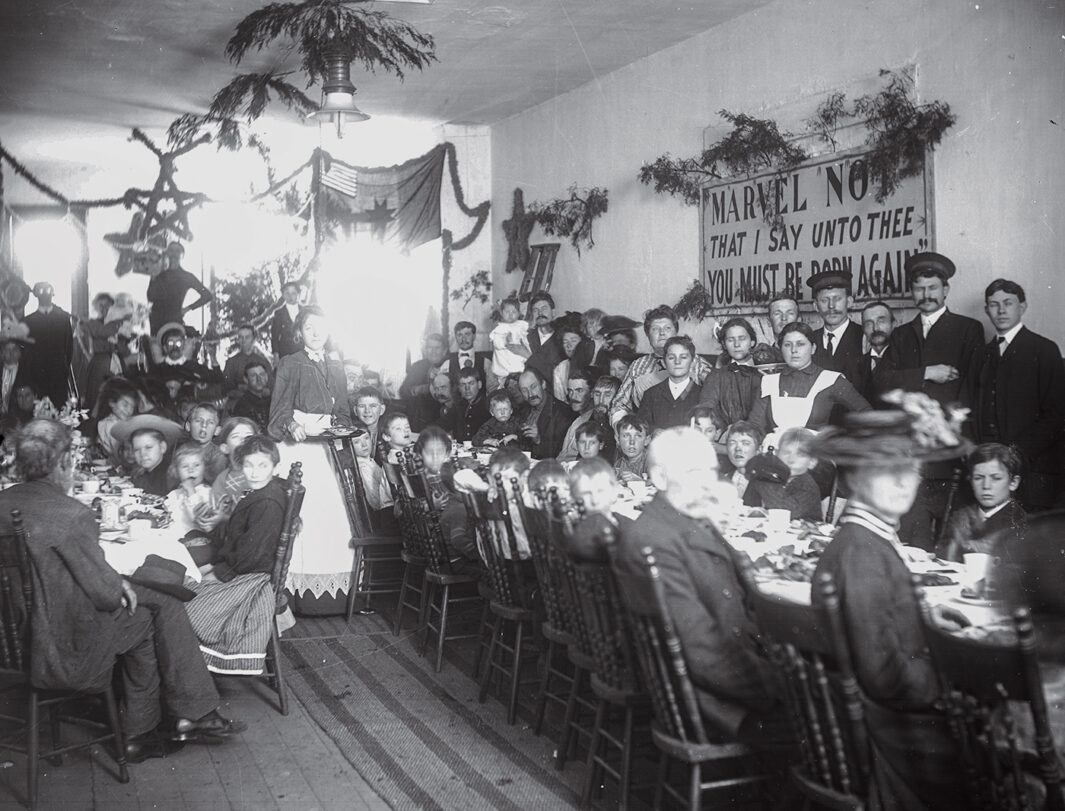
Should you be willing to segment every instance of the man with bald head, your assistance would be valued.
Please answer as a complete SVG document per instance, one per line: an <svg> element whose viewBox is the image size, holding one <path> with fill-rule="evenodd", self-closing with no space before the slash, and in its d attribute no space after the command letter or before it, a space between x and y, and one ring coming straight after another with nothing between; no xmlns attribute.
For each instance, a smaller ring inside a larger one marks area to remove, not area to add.
<svg viewBox="0 0 1065 811"><path fill-rule="evenodd" d="M623 528L618 548L620 565L633 572L642 569L646 552L652 553L664 584L668 608L681 642L702 715L718 734L762 748L789 747L791 739L783 713L777 703L775 682L769 662L763 658L755 624L746 607L745 590L730 549L711 520L736 499L735 487L718 479L718 458L712 443L704 434L688 426L663 430L650 444L647 470L658 492L633 524Z"/></svg>

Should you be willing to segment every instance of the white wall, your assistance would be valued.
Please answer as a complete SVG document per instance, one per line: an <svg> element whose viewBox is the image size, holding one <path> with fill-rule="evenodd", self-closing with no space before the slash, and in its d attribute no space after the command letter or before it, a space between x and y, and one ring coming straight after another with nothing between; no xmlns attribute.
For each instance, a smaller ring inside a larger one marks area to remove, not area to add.
<svg viewBox="0 0 1065 811"><path fill-rule="evenodd" d="M1031 0L976 2L941 0L847 3L836 0L780 0L718 28L662 51L492 127L493 268L498 289L515 288L517 277L502 278L506 249L500 223L509 217L513 187L524 188L526 202L562 196L571 183L609 188L610 211L594 223L596 245L580 257L564 242L551 288L561 309L596 307L637 317L650 305L675 302L699 272L698 211L637 182L638 167L664 153L689 157L701 151L703 128L721 122L715 111L722 109L780 119L785 128L801 132L801 109L809 116L824 93L875 77L879 69L917 65L919 98L947 101L959 119L934 154L937 247L959 266L948 303L955 310L985 320L982 313L982 289L995 276L1011 277L1026 287L1031 301L1026 323L1065 346L1065 279L1059 280L1065 247L1065 5ZM694 333L702 350L712 350L708 320ZM545 238L534 231L532 243Z"/></svg>

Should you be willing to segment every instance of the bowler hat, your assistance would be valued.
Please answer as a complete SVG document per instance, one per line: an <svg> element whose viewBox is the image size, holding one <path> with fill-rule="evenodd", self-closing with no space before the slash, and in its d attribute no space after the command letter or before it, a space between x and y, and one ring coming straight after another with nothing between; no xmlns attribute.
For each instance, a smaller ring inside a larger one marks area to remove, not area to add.
<svg viewBox="0 0 1065 811"><path fill-rule="evenodd" d="M195 598L197 593L184 586L186 567L180 563L151 553L145 559L143 563L128 577L129 581L168 594L186 602Z"/></svg>
<svg viewBox="0 0 1065 811"><path fill-rule="evenodd" d="M180 425L172 421L154 414L139 414L127 419L116 422L111 431L112 437L120 442L127 442L135 431L147 429L157 431L162 434L169 447L173 448L182 437L184 433Z"/></svg>
<svg viewBox="0 0 1065 811"><path fill-rule="evenodd" d="M905 262L904 267L907 275L907 279L911 280L919 272L938 276L945 281L951 278L955 273L956 269L954 263L948 258L938 253L932 252L921 252L909 256Z"/></svg>
<svg viewBox="0 0 1065 811"><path fill-rule="evenodd" d="M641 323L626 316L620 315L606 315L601 319L600 326L600 331L604 336L608 336L614 333L635 328Z"/></svg>
<svg viewBox="0 0 1065 811"><path fill-rule="evenodd" d="M812 454L842 467L858 467L881 466L911 461L924 462L941 461L966 455L972 447L972 443L959 436L956 429L940 413L937 419L930 412L919 418L903 409L889 409L845 414L842 427L831 427L821 432L811 443ZM927 398L937 410L939 405Z"/></svg>
<svg viewBox="0 0 1065 811"><path fill-rule="evenodd" d="M852 288L852 274L848 271L826 270L813 275L807 280L807 284L815 294L820 290L832 288L845 288L849 294Z"/></svg>

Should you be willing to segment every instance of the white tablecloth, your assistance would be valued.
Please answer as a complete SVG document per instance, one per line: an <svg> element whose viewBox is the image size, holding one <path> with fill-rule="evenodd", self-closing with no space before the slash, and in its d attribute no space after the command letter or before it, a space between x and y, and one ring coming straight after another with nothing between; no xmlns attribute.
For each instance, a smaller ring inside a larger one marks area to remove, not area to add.
<svg viewBox="0 0 1065 811"><path fill-rule="evenodd" d="M144 561L147 556L153 554L180 563L185 566L187 576L197 582L201 581L201 576L186 547L176 540L166 537L166 530L144 530L143 535L139 533L137 540L124 540L126 542L100 541L106 560L116 571L125 576L131 575Z"/></svg>

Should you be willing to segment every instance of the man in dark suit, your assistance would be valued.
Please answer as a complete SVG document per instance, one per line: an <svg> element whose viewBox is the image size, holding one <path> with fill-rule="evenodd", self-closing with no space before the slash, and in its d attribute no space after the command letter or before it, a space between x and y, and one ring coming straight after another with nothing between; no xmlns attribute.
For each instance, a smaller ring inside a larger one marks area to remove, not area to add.
<svg viewBox="0 0 1065 811"><path fill-rule="evenodd" d="M528 334L529 345L532 353L526 362L526 368L535 368L546 381L552 381L555 366L566 357L560 338L552 326L555 304L552 297L546 292L539 292L532 296L529 305L529 319L531 324Z"/></svg>
<svg viewBox="0 0 1065 811"><path fill-rule="evenodd" d="M399 397L404 402L405 410L411 418L411 428L419 432L425 423L424 416L435 410L435 404L430 395L430 383L439 370L445 367L447 352L447 343L443 335L436 333L426 336L423 348L423 357L411 364L404 379L399 388Z"/></svg>
<svg viewBox="0 0 1065 811"><path fill-rule="evenodd" d="M861 385L858 391L876 408L878 400L873 381L873 374L886 352L888 343L896 323L893 311L885 302L877 300L866 304L861 313L862 330L871 350L862 356L860 368Z"/></svg>
<svg viewBox="0 0 1065 811"><path fill-rule="evenodd" d="M32 340L26 347L24 362L30 373L30 382L38 394L50 398L57 409L62 409L69 395L70 364L73 356L73 332L69 313L53 303L54 289L50 283L41 282L34 285L33 292L38 299L38 310L22 319Z"/></svg>
<svg viewBox="0 0 1065 811"><path fill-rule="evenodd" d="M519 440L522 449L530 452L534 459L552 459L557 457L569 426L577 416L569 407L554 397L543 376L536 369L528 368L518 377L519 390L527 403L521 417L522 425L522 434Z"/></svg>
<svg viewBox="0 0 1065 811"><path fill-rule="evenodd" d="M978 384L973 424L979 441L1013 445L1022 455L1025 465L1018 496L1027 510L1048 509L1054 502L1061 484L1063 433L1065 429L1065 368L1059 348L1054 342L1027 329L1021 321L1027 307L1025 290L1012 280L996 279L985 290L985 310L997 334L987 346Z"/></svg>
<svg viewBox="0 0 1065 811"><path fill-rule="evenodd" d="M950 288L949 279L955 274L955 266L949 258L934 252L912 254L906 261L905 267L914 302L919 312L913 320L896 328L890 338L887 349L874 374L874 386L879 396L894 389L926 393L944 407L951 405L972 407L984 354L983 328L973 319L952 313L945 307ZM904 518L901 532L904 542L931 550L949 498L956 463L949 461L926 464L918 497L911 512Z"/></svg>
<svg viewBox="0 0 1065 811"><path fill-rule="evenodd" d="M457 382L460 370L464 368L475 368L479 372L486 391L494 380L491 370L492 353L488 351L475 351L474 346L476 335L476 326L468 321L459 321L453 329L457 350L448 354L446 370L451 380Z"/></svg>
<svg viewBox="0 0 1065 811"><path fill-rule="evenodd" d="M815 308L823 321L823 326L815 331L813 362L824 369L841 373L860 392L862 383L860 369L862 357L863 341L862 328L848 317L848 313L853 304L851 292L852 278L850 272L824 271L810 277L807 281L813 292Z"/></svg>
<svg viewBox="0 0 1065 811"><path fill-rule="evenodd" d="M771 664L761 656L756 626L746 606L745 590L731 550L711 521L720 508L720 495L732 485L718 481L716 451L707 436L687 426L664 430L650 445L648 469L658 492L633 524L623 529L618 548L618 562L627 569L638 572L644 565L644 550L650 548L663 581L668 608L680 640L702 714L718 734L756 746L771 747L786 746L792 735L776 698L776 685Z"/></svg>
<svg viewBox="0 0 1065 811"><path fill-rule="evenodd" d="M459 399L457 403L458 417L455 426L454 438L461 442L471 440L474 435L489 418L490 414L481 378L476 369L472 368L463 368L459 373L458 386Z"/></svg>
<svg viewBox="0 0 1065 811"><path fill-rule="evenodd" d="M16 445L16 456L26 481L0 493L0 536L13 534L11 510L20 509L27 533L33 580L31 680L36 688L95 691L109 684L116 660L121 660L128 759L134 762L166 755L176 749L168 738L191 741L223 738L243 730L246 725L223 718L216 709L221 700L202 657L183 602L166 592L133 584L109 566L99 545L98 529L92 510L65 494L72 487L74 466L69 429L53 420L33 420L23 427ZM160 701L176 721L167 739L156 732L163 718Z"/></svg>
<svg viewBox="0 0 1065 811"><path fill-rule="evenodd" d="M299 303L300 287L294 282L287 282L282 287L283 305L274 312L271 322L271 335L274 367L280 358L297 352L301 347L295 336L294 325L301 309Z"/></svg>

